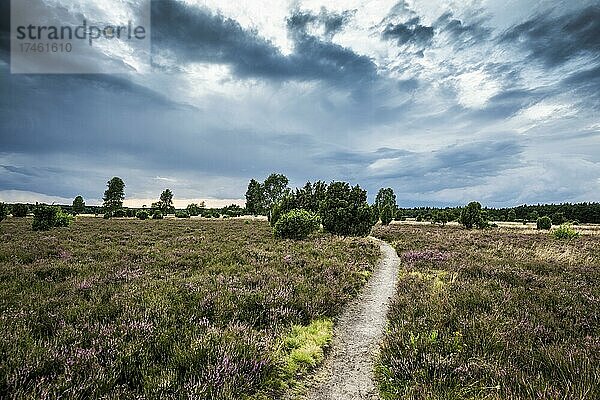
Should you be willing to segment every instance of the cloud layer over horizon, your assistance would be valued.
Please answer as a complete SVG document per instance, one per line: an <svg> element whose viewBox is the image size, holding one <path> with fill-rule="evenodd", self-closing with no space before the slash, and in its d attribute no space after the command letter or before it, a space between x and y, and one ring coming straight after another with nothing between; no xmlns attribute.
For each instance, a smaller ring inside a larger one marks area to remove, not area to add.
<svg viewBox="0 0 600 400"><path fill-rule="evenodd" d="M314 0L263 1L244 6L213 0L156 0L152 6L153 72L110 75L10 75L7 0L0 0L0 200L29 198L33 201L71 199L80 194L93 202L101 197L107 180L116 175L125 179L128 199L153 199L167 186L181 199L243 199L249 178L263 179L271 172L285 173L295 187L309 180L345 180L364 186L372 199L380 187L393 187L400 206L459 205L475 199L489 206L510 206L525 203L600 201L600 4L596 1L519 1L477 0L473 2L353 0L331 4ZM76 11L91 18L99 7L110 18L109 3L88 8L74 0Z"/></svg>

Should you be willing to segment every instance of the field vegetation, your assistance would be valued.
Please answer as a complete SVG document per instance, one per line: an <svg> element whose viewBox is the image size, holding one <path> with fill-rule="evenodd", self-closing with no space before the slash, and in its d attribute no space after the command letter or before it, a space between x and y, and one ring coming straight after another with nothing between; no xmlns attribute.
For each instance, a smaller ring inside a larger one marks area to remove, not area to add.
<svg viewBox="0 0 600 400"><path fill-rule="evenodd" d="M600 237L590 235L557 237L546 232L531 234L496 229L479 231L447 226L395 224L385 227L376 227L374 234L393 244L403 263L396 296L388 315L389 321L376 371L383 399L600 399Z"/></svg>
<svg viewBox="0 0 600 400"><path fill-rule="evenodd" d="M80 217L68 228L56 228L50 231L32 231L30 218L7 218L0 226L0 399L95 398L129 398L270 399L278 397L323 358L323 349L331 338L332 322L349 299L353 298L364 283L379 255L378 247L365 238L343 238L315 232L305 240L276 240L267 221L174 219L170 220L105 219Z"/></svg>

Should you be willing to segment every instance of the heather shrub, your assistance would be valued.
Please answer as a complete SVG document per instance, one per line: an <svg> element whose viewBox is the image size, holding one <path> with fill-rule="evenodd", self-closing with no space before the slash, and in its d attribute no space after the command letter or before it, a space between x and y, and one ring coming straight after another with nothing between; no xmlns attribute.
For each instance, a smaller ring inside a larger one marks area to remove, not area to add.
<svg viewBox="0 0 600 400"><path fill-rule="evenodd" d="M136 217L141 220L145 220L149 218L149 215L147 211L143 210L136 212Z"/></svg>
<svg viewBox="0 0 600 400"><path fill-rule="evenodd" d="M540 230L547 230L551 229L552 225L552 221L549 216L544 216L537 219L537 229Z"/></svg>
<svg viewBox="0 0 600 400"><path fill-rule="evenodd" d="M274 227L274 233L277 238L298 239L303 239L320 228L320 219L318 215L308 211L300 209L296 209L282 215L278 220Z"/></svg>

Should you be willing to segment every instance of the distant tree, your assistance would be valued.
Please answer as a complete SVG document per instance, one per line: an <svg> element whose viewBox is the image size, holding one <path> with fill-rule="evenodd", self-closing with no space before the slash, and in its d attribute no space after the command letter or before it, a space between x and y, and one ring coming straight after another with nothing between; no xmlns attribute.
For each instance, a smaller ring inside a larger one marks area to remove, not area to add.
<svg viewBox="0 0 600 400"><path fill-rule="evenodd" d="M173 200L173 194L171 190L170 189L166 189L160 194L160 199L158 203L158 209L164 214L174 213Z"/></svg>
<svg viewBox="0 0 600 400"><path fill-rule="evenodd" d="M376 197L375 204L380 212L385 205L390 205L394 211L397 207L396 202L396 197L392 188L381 188L378 192Z"/></svg>
<svg viewBox="0 0 600 400"><path fill-rule="evenodd" d="M539 215L537 211L531 211L533 212L529 213L528 218L529 221L537 221L537 220L539 217Z"/></svg>
<svg viewBox="0 0 600 400"><path fill-rule="evenodd" d="M136 217L141 220L145 220L149 218L149 213L145 210L144 210L137 211L136 216Z"/></svg>
<svg viewBox="0 0 600 400"><path fill-rule="evenodd" d="M201 214L205 207L205 203L203 201L198 204L194 203L188 205L186 208L190 216L197 216Z"/></svg>
<svg viewBox="0 0 600 400"><path fill-rule="evenodd" d="M449 216L447 212L445 210L441 210L434 213L432 222L441 224L442 226L446 225L449 220Z"/></svg>
<svg viewBox="0 0 600 400"><path fill-rule="evenodd" d="M392 220L394 215L394 211L391 205L389 204L384 204L380 212L380 217L382 225L388 225L390 224Z"/></svg>
<svg viewBox="0 0 600 400"><path fill-rule="evenodd" d="M85 203L83 197L79 195L80 196L75 197L72 204L73 211L78 214L84 213L85 209Z"/></svg>
<svg viewBox="0 0 600 400"><path fill-rule="evenodd" d="M0 222L6 218L8 214L8 208L4 203L0 202Z"/></svg>
<svg viewBox="0 0 600 400"><path fill-rule="evenodd" d="M516 213L514 209L510 209L507 215L507 221L514 222L516 219Z"/></svg>
<svg viewBox="0 0 600 400"><path fill-rule="evenodd" d="M122 209L123 205L125 184L121 178L117 177L113 177L112 179L107 182L107 188L104 194L103 201L104 201L103 205L105 212L110 216L118 210Z"/></svg>
<svg viewBox="0 0 600 400"><path fill-rule="evenodd" d="M468 229L472 229L474 227L483 228L487 225L483 215L482 210L481 204L478 202L471 202L463 209L461 213L459 222Z"/></svg>
<svg viewBox="0 0 600 400"><path fill-rule="evenodd" d="M21 218L26 217L29 211L29 209L28 205L24 204L14 204L11 209L11 213L13 217Z"/></svg>
<svg viewBox="0 0 600 400"><path fill-rule="evenodd" d="M552 213L551 220L553 225L560 225L566 222L566 220L564 215L562 212L558 212L553 214Z"/></svg>
<svg viewBox="0 0 600 400"><path fill-rule="evenodd" d="M266 209L270 217L270 212L271 208L285 196L289 193L289 189L287 186L289 182L288 178L285 175L273 173L266 179L262 185L261 184L264 197L264 204Z"/></svg>
<svg viewBox="0 0 600 400"><path fill-rule="evenodd" d="M367 192L358 186L352 187L347 182L332 182L327 189L326 197L321 208L321 217L323 226L326 231L335 234L345 236L368 236L373 225L373 214L371 208L367 202Z"/></svg>
<svg viewBox="0 0 600 400"><path fill-rule="evenodd" d="M248 185L246 196L246 208L250 214L257 215L261 215L265 213L264 202L264 195L261 184L257 181L255 179L251 179Z"/></svg>

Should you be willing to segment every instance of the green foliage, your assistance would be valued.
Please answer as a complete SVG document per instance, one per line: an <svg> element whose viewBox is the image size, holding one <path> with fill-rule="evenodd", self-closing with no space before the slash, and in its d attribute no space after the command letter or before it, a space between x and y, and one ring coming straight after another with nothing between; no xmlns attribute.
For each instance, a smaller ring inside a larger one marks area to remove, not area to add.
<svg viewBox="0 0 600 400"><path fill-rule="evenodd" d="M474 227L481 229L485 228L487 226L487 222L484 217L482 210L481 204L478 202L470 202L462 211L460 217L459 222L468 229L472 229Z"/></svg>
<svg viewBox="0 0 600 400"><path fill-rule="evenodd" d="M111 214L123 207L124 193L125 184L121 178L117 177L113 177L112 179L107 182L107 188L104 193L103 201L103 205L105 212Z"/></svg>
<svg viewBox="0 0 600 400"><path fill-rule="evenodd" d="M149 213L145 210L139 210L141 211L137 211L136 216L138 219L143 220L147 220L149 217Z"/></svg>
<svg viewBox="0 0 600 400"><path fill-rule="evenodd" d="M572 227L572 225L568 223L563 223L565 224L562 224L557 228L552 231L552 235L557 239L568 239L568 240L577 238L581 235Z"/></svg>
<svg viewBox="0 0 600 400"><path fill-rule="evenodd" d="M534 211L529 214L528 219L530 221L537 221L539 217L539 215L537 211Z"/></svg>
<svg viewBox="0 0 600 400"><path fill-rule="evenodd" d="M247 191L245 196L246 198L246 208L250 214L257 215L261 215L265 213L264 194L260 183L254 179L251 179L248 185Z"/></svg>
<svg viewBox="0 0 600 400"><path fill-rule="evenodd" d="M347 182L332 182L327 189L326 196L321 208L321 215L323 226L326 231L337 235L348 236L367 236L374 224L373 220L374 218L372 210L367 201L367 193L357 185L353 188Z"/></svg>
<svg viewBox="0 0 600 400"><path fill-rule="evenodd" d="M379 215L383 210L386 205L389 205L394 212L397 207L395 194L392 188L381 188L376 195L375 204Z"/></svg>
<svg viewBox="0 0 600 400"><path fill-rule="evenodd" d="M390 204L384 204L381 208L377 207L381 210L380 215L380 217L382 225L389 225L391 222L393 218L394 212L394 210Z"/></svg>
<svg viewBox="0 0 600 400"><path fill-rule="evenodd" d="M120 208L122 209L118 209L114 210L111 214L111 217L120 218L122 218L127 217L127 213L124 209Z"/></svg>
<svg viewBox="0 0 600 400"><path fill-rule="evenodd" d="M544 216L537 219L537 229L540 230L547 230L551 229L552 225L552 221L548 216Z"/></svg>
<svg viewBox="0 0 600 400"><path fill-rule="evenodd" d="M161 219L163 219L163 215L161 211L159 210L154 210L152 215L152 219L156 220Z"/></svg>
<svg viewBox="0 0 600 400"><path fill-rule="evenodd" d="M187 211L179 210L175 212L176 219L177 218L190 218L190 214Z"/></svg>
<svg viewBox="0 0 600 400"><path fill-rule="evenodd" d="M159 202L155 203L154 203L161 212L166 215L166 214L173 213L175 209L174 210L173 203L173 194L171 190L170 189L166 189L161 193Z"/></svg>
<svg viewBox="0 0 600 400"><path fill-rule="evenodd" d="M34 216L32 224L32 229L35 231L46 231L56 227L68 227L74 219L72 215L63 211L59 206L50 206L41 204L34 207L33 212Z"/></svg>
<svg viewBox="0 0 600 400"><path fill-rule="evenodd" d="M305 239L310 234L318 230L320 226L320 220L319 216L309 211L299 209L295 209L282 215L274 226L274 233L276 238L293 239Z"/></svg>
<svg viewBox="0 0 600 400"><path fill-rule="evenodd" d="M446 225L449 221L449 216L447 211L441 210L433 213L432 223L438 223L442 225Z"/></svg>
<svg viewBox="0 0 600 400"><path fill-rule="evenodd" d="M566 222L566 220L564 215L562 212L559 212L552 214L551 218L553 226L554 225L560 225Z"/></svg>
<svg viewBox="0 0 600 400"><path fill-rule="evenodd" d="M103 215L103 219L107 220L111 218L112 215L111 212L105 212Z"/></svg>
<svg viewBox="0 0 600 400"><path fill-rule="evenodd" d="M516 213L514 209L510 209L507 215L507 221L512 222L514 222L516 219Z"/></svg>
<svg viewBox="0 0 600 400"><path fill-rule="evenodd" d="M12 205L11 213L13 217L21 218L26 217L29 211L29 209L28 205L24 204L16 204Z"/></svg>
<svg viewBox="0 0 600 400"><path fill-rule="evenodd" d="M200 204L193 203L188 205L186 209L190 215L191 216L199 216L203 211L205 207L205 203L201 202Z"/></svg>
<svg viewBox="0 0 600 400"><path fill-rule="evenodd" d="M75 213L80 214L84 212L85 210L85 202L82 196L81 197L80 195L75 197L72 204L72 208Z"/></svg>
<svg viewBox="0 0 600 400"><path fill-rule="evenodd" d="M5 203L0 202L0 222L6 218L8 214L8 208Z"/></svg>

